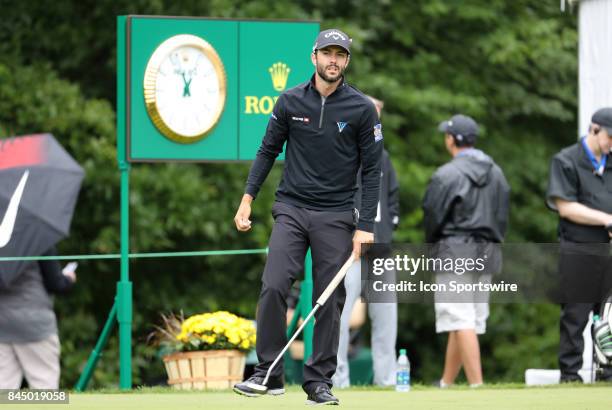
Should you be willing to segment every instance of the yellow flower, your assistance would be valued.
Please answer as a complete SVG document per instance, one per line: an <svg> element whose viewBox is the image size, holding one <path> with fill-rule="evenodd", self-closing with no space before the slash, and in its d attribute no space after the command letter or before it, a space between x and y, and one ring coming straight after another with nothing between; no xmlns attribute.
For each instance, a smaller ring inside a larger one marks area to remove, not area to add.
<svg viewBox="0 0 612 410"><path fill-rule="evenodd" d="M201 337L204 342L210 345L214 344L216 341L216 336L214 335L202 335Z"/></svg>
<svg viewBox="0 0 612 410"><path fill-rule="evenodd" d="M174 336L179 341L187 343L194 338L199 338L208 349L214 349L222 345L215 345L224 339L233 348L247 350L251 348L255 345L256 337L256 330L253 322L244 318L239 317L226 311L217 311L219 312L197 314L185 319L181 325L180 332Z"/></svg>

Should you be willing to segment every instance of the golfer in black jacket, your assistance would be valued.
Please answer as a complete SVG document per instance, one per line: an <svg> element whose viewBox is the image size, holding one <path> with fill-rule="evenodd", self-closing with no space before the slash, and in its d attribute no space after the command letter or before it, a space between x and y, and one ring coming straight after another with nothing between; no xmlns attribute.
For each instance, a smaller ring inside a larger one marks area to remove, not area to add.
<svg viewBox="0 0 612 410"><path fill-rule="evenodd" d="M251 204L286 142L286 154L283 174L272 210L275 221L269 243L269 252L263 275L257 315L257 353L259 362L252 377L234 387L235 392L249 396L257 396L261 390L254 388L262 383L268 368L287 342L286 333L286 298L292 284L302 272L307 249L311 247L313 263L314 300L316 300L352 252L359 256L361 243L373 242L373 227L379 193L382 140L382 129L374 105L365 95L345 82L343 73L349 63L351 39L340 30L330 29L319 33L310 56L316 71L310 80L281 94L269 121L265 135L249 174L245 192L234 220L239 231L248 231L250 227ZM345 298L345 289L340 285L316 315L312 355L305 364L303 386L310 404L338 404L338 399L331 394L332 378L336 368L340 316ZM282 362L273 369L267 388L267 394L284 394ZM358 221L353 210L353 197L357 187L357 171L362 166L362 205Z"/></svg>

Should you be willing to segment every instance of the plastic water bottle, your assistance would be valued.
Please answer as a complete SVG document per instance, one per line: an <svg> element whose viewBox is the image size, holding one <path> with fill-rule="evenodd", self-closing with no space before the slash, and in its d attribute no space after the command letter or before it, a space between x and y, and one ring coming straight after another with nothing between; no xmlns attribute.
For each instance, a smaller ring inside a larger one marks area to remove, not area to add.
<svg viewBox="0 0 612 410"><path fill-rule="evenodd" d="M397 361L396 374L396 392L406 392L410 391L410 363L406 354L406 349L400 349L400 355Z"/></svg>

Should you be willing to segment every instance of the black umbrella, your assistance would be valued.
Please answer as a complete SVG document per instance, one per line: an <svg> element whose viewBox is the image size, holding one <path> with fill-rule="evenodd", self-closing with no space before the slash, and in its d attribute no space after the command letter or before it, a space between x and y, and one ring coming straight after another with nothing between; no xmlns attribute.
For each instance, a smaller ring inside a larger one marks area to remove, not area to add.
<svg viewBox="0 0 612 410"><path fill-rule="evenodd" d="M39 256L48 250L61 239L68 235L73 212L84 174L83 170L75 161L59 144L50 133L0 139L0 257ZM6 288L21 272L28 261L0 261L0 288Z"/></svg>

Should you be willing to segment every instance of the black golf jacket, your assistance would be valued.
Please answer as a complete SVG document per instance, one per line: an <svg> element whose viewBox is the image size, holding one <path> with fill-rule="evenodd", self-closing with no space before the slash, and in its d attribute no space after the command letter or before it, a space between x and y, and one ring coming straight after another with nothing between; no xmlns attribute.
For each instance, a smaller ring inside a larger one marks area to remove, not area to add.
<svg viewBox="0 0 612 410"><path fill-rule="evenodd" d="M433 243L448 237L458 236L473 237L496 243L502 242L506 232L509 210L509 198L510 188L502 171L490 157L478 150L471 150L463 155L459 155L438 169L432 177L423 200L424 220L427 243Z"/></svg>
<svg viewBox="0 0 612 410"><path fill-rule="evenodd" d="M396 174L387 151L383 150L380 179L380 197L377 206L377 213L374 226L374 240L378 243L391 243L393 232L398 226L400 213L399 204L399 185L397 179ZM361 190L359 189L356 194L355 199L355 207L361 210Z"/></svg>
<svg viewBox="0 0 612 410"><path fill-rule="evenodd" d="M282 152L284 143L287 143L283 176L276 193L277 200L302 208L326 211L341 211L354 209L353 199L357 186L357 171L362 166L362 204L357 229L372 233L379 195L380 173L383 144L382 129L373 103L358 90L342 81L336 90L326 98L321 96L316 89L313 76L310 80L281 94L273 110L262 142L248 176L246 192L255 198L278 155Z"/></svg>

